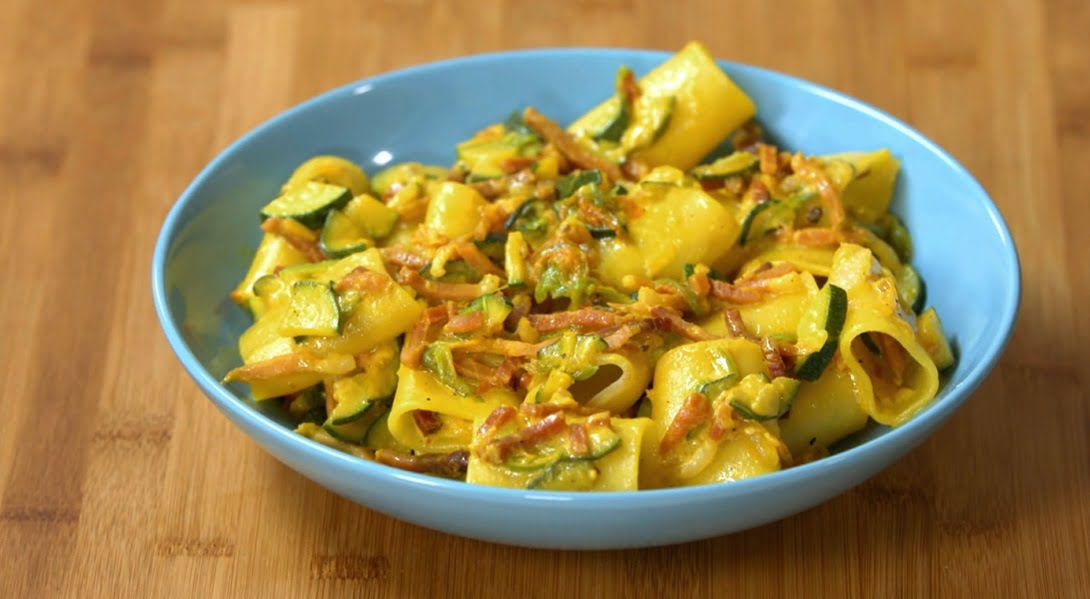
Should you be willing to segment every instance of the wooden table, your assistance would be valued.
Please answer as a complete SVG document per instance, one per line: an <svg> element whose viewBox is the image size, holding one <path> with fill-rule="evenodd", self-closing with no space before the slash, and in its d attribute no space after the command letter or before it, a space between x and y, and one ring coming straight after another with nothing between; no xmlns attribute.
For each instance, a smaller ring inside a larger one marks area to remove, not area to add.
<svg viewBox="0 0 1090 599"><path fill-rule="evenodd" d="M888 2L628 2L621 0L449 3L405 0L365 3L344 0L261 2L202 0L9 0L0 6L0 277L0 596L128 596L451 595L566 596L695 594L916 596L949 595L1059 597L1090 596L1090 380L1085 351L1090 342L1090 274L1085 246L1090 215L1090 4L1081 0L994 3L923 0ZM178 365L156 323L149 287L150 253L164 215L186 184L227 143L281 109L341 83L407 65L471 53L544 45L612 45L677 49L688 39L701 39L719 56L781 70L843 90L903 118L951 151L984 183L1009 222L1022 256L1025 288L1018 328L998 370L937 435L884 473L821 507L760 529L699 543L642 551L585 553L533 551L464 540L396 521L343 500L276 462L220 416Z"/></svg>

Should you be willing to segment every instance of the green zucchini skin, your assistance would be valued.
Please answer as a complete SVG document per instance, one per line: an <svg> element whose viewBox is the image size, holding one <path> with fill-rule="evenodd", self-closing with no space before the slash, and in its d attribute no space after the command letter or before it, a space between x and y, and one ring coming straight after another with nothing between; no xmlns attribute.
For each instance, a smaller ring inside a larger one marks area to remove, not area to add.
<svg viewBox="0 0 1090 599"><path fill-rule="evenodd" d="M822 290L821 294L825 295L825 323L824 327L828 336L822 347L817 351L805 357L796 369L796 375L799 379L812 382L820 378L825 369L831 361L838 347L840 334L845 320L847 308L847 295L845 290L835 285L827 284Z"/></svg>
<svg viewBox="0 0 1090 599"><path fill-rule="evenodd" d="M309 228L316 229L322 225L327 213L331 210L342 208L352 197L351 191L344 187L313 181L288 189L261 209L261 218L290 218L298 221Z"/></svg>

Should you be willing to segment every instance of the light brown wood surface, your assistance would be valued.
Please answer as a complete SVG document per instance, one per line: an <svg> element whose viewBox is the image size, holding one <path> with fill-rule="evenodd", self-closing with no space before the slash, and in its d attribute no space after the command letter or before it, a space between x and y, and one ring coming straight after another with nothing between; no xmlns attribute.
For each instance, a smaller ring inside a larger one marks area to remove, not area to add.
<svg viewBox="0 0 1090 599"><path fill-rule="evenodd" d="M0 418L0 597L361 596L883 596L1090 597L1090 308L1087 232L1090 226L1090 4L1082 0L963 2L941 0L694 3L614 0L450 3L399 1L7 0L0 4ZM676 49L689 39L701 39L720 57L777 69L835 87L901 117L954 153L990 191L1013 231L1025 269L1022 310L1012 342L997 371L936 436L878 477L816 509L748 532L688 545L639 551L580 553L526 550L465 540L396 521L339 498L276 462L220 415L181 370L159 329L149 295L151 249L166 212L187 183L228 142L284 108L341 83L408 65L472 53L532 46L603 45Z"/></svg>

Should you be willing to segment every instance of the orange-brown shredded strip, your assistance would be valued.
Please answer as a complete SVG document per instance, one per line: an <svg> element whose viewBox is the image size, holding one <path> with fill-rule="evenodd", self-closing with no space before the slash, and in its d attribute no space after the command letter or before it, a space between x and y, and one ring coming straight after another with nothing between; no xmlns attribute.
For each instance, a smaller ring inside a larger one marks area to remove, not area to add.
<svg viewBox="0 0 1090 599"><path fill-rule="evenodd" d="M354 290L369 293L380 293L386 290L392 282L387 275L374 272L364 267L356 267L334 285L334 289L339 292L349 290Z"/></svg>
<svg viewBox="0 0 1090 599"><path fill-rule="evenodd" d="M472 242L460 242L455 247L456 252L461 259L481 274L490 274L503 275L504 271L496 265Z"/></svg>
<svg viewBox="0 0 1090 599"><path fill-rule="evenodd" d="M735 308L731 308L724 311L724 320L728 331L732 337L754 340L755 338L748 330L746 326L739 310Z"/></svg>
<svg viewBox="0 0 1090 599"><path fill-rule="evenodd" d="M678 314L663 306L656 306L651 309L651 313L656 325L679 334L694 341L704 341L719 338L696 325L685 320Z"/></svg>
<svg viewBox="0 0 1090 599"><path fill-rule="evenodd" d="M535 162L535 158L531 157L523 157L520 156L503 159L498 165L500 170L507 174L513 174L529 167Z"/></svg>
<svg viewBox="0 0 1090 599"><path fill-rule="evenodd" d="M616 349L621 347L628 343L633 337L643 331L647 328L647 320L625 324L618 328L614 331L606 334L603 337L609 349Z"/></svg>
<svg viewBox="0 0 1090 599"><path fill-rule="evenodd" d="M625 100L630 103L638 99L642 92L637 82L634 74L631 70L627 70L622 78L619 86L621 93L625 96Z"/></svg>
<svg viewBox="0 0 1090 599"><path fill-rule="evenodd" d="M525 403L519 406L519 411L523 414L530 417L539 418L558 412L569 412L573 414L587 416L601 413L601 409L582 405L577 403L543 403L539 404Z"/></svg>
<svg viewBox="0 0 1090 599"><path fill-rule="evenodd" d="M552 414L533 424L522 429L517 432L495 440L490 443L488 447L487 457L503 462L514 450L529 448L544 440L551 438L566 428L566 421L563 411Z"/></svg>
<svg viewBox="0 0 1090 599"><path fill-rule="evenodd" d="M499 338L477 338L451 345L452 352L460 352L479 353L501 355L511 357L524 357L533 356L541 349L557 342L558 338L550 339L534 344Z"/></svg>
<svg viewBox="0 0 1090 599"><path fill-rule="evenodd" d="M472 311L465 313L457 314L450 318L444 328L446 332L455 333L467 333L475 331L481 328L485 325L486 321L484 313L480 311Z"/></svg>
<svg viewBox="0 0 1090 599"><path fill-rule="evenodd" d="M304 254L310 262L322 262L325 258L318 244L318 236L303 225L290 219L284 219L272 217L263 221L260 227L263 231L277 235L283 238L297 250Z"/></svg>
<svg viewBox="0 0 1090 599"><path fill-rule="evenodd" d="M690 432L708 420L711 415L711 409L707 397L698 392L693 392L678 411L660 442L660 452L666 454L676 447Z"/></svg>
<svg viewBox="0 0 1090 599"><path fill-rule="evenodd" d="M798 272L797 266L789 262L783 262L774 266L766 262L767 268L763 266L737 283L738 286L752 285L759 281L777 278L794 272Z"/></svg>
<svg viewBox="0 0 1090 599"><path fill-rule="evenodd" d="M807 159L800 154L792 158L792 167L795 172L815 185L821 197L825 213L829 215L831 227L838 230L845 222L846 216L840 193L827 174L813 159Z"/></svg>
<svg viewBox="0 0 1090 599"><path fill-rule="evenodd" d="M223 381L234 381L249 382L267 380L287 375L311 372L326 372L318 368L320 363L323 367L332 366L328 363L329 358L324 358L308 350L301 350L296 352L273 357L236 368L227 373ZM350 356L343 356L344 362L339 361L332 365L342 372L332 372L329 374L344 374L352 370L355 366L355 359Z"/></svg>
<svg viewBox="0 0 1090 599"><path fill-rule="evenodd" d="M463 301L473 300L480 295L480 288L477 284L463 283L451 283L424 279L417 271L407 268L402 268L398 274L398 282L412 288L422 295L432 299Z"/></svg>
<svg viewBox="0 0 1090 599"><path fill-rule="evenodd" d="M446 322L449 317L449 311L447 305L440 305L426 309L406 335L400 358L402 364L411 368L419 368L423 354L427 347L428 338L433 325L439 325Z"/></svg>
<svg viewBox="0 0 1090 599"><path fill-rule="evenodd" d="M499 429L505 424L513 419L516 415L516 411L513 407L507 406L500 406L490 413L478 429L477 434L477 438L484 441L485 443L489 442Z"/></svg>
<svg viewBox="0 0 1090 599"><path fill-rule="evenodd" d="M775 175L779 170L779 161L778 152L776 146L761 143L757 143L757 151L760 162L759 169L761 173L769 175Z"/></svg>
<svg viewBox="0 0 1090 599"><path fill-rule="evenodd" d="M717 404L714 412L712 424L709 428L709 437L712 441L719 442L729 433L734 434L737 430L738 417L727 401L722 401Z"/></svg>
<svg viewBox="0 0 1090 599"><path fill-rule="evenodd" d="M589 446L586 426L582 423L573 423L569 428L569 435L570 451L573 456L583 456L589 453Z"/></svg>
<svg viewBox="0 0 1090 599"><path fill-rule="evenodd" d="M532 107L527 107L523 113L524 122L536 131L548 142L552 143L561 154L581 169L597 169L607 175L611 181L618 181L624 178L620 168L615 164L595 154L580 144L556 123Z"/></svg>
<svg viewBox="0 0 1090 599"><path fill-rule="evenodd" d="M791 241L801 246L815 248L836 248L841 242L844 239L839 230L823 227L812 227L796 230L791 236Z"/></svg>
<svg viewBox="0 0 1090 599"><path fill-rule="evenodd" d="M695 295L699 298L706 298L710 292L711 288L710 280L707 273L702 272L695 272L688 277L688 283Z"/></svg>
<svg viewBox="0 0 1090 599"><path fill-rule="evenodd" d="M429 258L412 252L402 247L397 246L389 247L381 248L380 251L384 261L390 264L401 267L406 267L414 269L419 269L429 264Z"/></svg>
<svg viewBox="0 0 1090 599"><path fill-rule="evenodd" d="M764 337L760 343L761 350L771 377L781 377L787 375L787 368L777 346L770 337Z"/></svg>
<svg viewBox="0 0 1090 599"><path fill-rule="evenodd" d="M574 310L544 314L531 314L527 316L530 323L535 329L542 333L548 333L573 328L596 331L620 324L622 317L617 313L593 307L587 307Z"/></svg>
<svg viewBox="0 0 1090 599"><path fill-rule="evenodd" d="M752 304L761 302L764 298L764 294L757 290L753 289L740 288L724 281L714 280L710 280L711 289L710 294L711 297L734 304Z"/></svg>
<svg viewBox="0 0 1090 599"><path fill-rule="evenodd" d="M442 427L443 423L436 413L428 410L413 410L412 415L413 419L417 427L423 435L428 435L439 431Z"/></svg>
<svg viewBox="0 0 1090 599"><path fill-rule="evenodd" d="M460 450L447 454L428 454L416 455L389 449L380 449L375 452L375 460L382 464L400 469L418 473L433 474L453 478L459 478L464 476L468 466L469 454L467 450Z"/></svg>
<svg viewBox="0 0 1090 599"><path fill-rule="evenodd" d="M892 382L899 387L903 385L905 372L907 367L907 358L903 347L891 336L882 333L878 333L873 335L877 339L877 343L881 350L881 354L889 368L892 375Z"/></svg>

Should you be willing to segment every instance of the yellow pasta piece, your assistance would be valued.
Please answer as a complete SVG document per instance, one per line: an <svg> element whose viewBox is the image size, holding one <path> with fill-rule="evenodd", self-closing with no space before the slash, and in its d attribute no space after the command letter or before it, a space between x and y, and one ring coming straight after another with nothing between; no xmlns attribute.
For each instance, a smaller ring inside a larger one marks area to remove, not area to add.
<svg viewBox="0 0 1090 599"><path fill-rule="evenodd" d="M622 412L637 402L643 394L652 377L652 367L646 355L635 351L600 353L595 360L599 370L588 379L575 382L568 390L576 400L585 405L610 411L615 414Z"/></svg>
<svg viewBox="0 0 1090 599"><path fill-rule="evenodd" d="M834 250L829 248L814 248L798 247L776 244L746 262L739 270L739 275L749 274L766 263L776 264L783 262L792 264L801 270L808 272L815 276L827 277L831 269Z"/></svg>
<svg viewBox="0 0 1090 599"><path fill-rule="evenodd" d="M651 278L664 277L681 278L684 264L711 264L717 262L732 248L740 226L723 205L696 186L666 185L644 185L633 197L644 213L628 223L631 241L608 239L599 243L600 266L599 274L608 285L620 286L624 276L629 274Z"/></svg>
<svg viewBox="0 0 1090 599"><path fill-rule="evenodd" d="M866 223L872 223L888 211L892 196L900 163L886 148L871 152L852 152L823 156L824 161L841 161L852 165L853 176L845 185L842 192L842 201L848 213Z"/></svg>
<svg viewBox="0 0 1090 599"><path fill-rule="evenodd" d="M472 439L474 422L484 418L500 405L516 405L519 398L512 392L499 389L493 389L481 395L464 397L458 395L428 372L409 368L402 365L398 372L399 383L388 420L389 431L397 442L415 451L426 453L446 453L467 447ZM415 422L413 414L417 409L433 412L440 418L442 425L435 433L424 435Z"/></svg>
<svg viewBox="0 0 1090 599"><path fill-rule="evenodd" d="M425 224L429 229L450 239L457 238L472 233L480 220L481 210L488 204L475 189L463 184L454 182L444 182L438 186L428 206L425 218Z"/></svg>
<svg viewBox="0 0 1090 599"><path fill-rule="evenodd" d="M814 445L828 447L843 438L861 429L866 425L868 417L857 401L851 376L839 359L829 366L817 381L802 384L788 415L779 421L780 437L794 456Z"/></svg>
<svg viewBox="0 0 1090 599"><path fill-rule="evenodd" d="M646 431L650 423L648 418L623 419L614 417L611 421L612 428L620 437L621 441L618 447L603 457L593 461L593 467L597 469L597 476L589 491L632 491L641 488L640 475L640 457ZM501 487L525 489L535 477L541 475L539 470L514 470L482 459L474 452L470 456L466 482ZM581 419L568 418L572 423Z"/></svg>
<svg viewBox="0 0 1090 599"><path fill-rule="evenodd" d="M394 338L408 330L421 315L423 308L413 297L411 293L394 281L387 273L378 250L373 248L344 258L333 265L319 278L327 280L338 280L356 267L362 267L383 277L386 283L382 289L358 294L344 321L341 335L332 337L311 337L299 345L320 353L335 352L356 355Z"/></svg>
<svg viewBox="0 0 1090 599"><path fill-rule="evenodd" d="M254 296L252 288L255 281L263 276L273 273L279 267L291 266L307 262L306 256L293 247L287 240L278 235L266 232L259 245L246 275L230 296L239 304L246 305Z"/></svg>
<svg viewBox="0 0 1090 599"><path fill-rule="evenodd" d="M643 163L653 166L668 164L686 170L694 166L732 131L753 117L757 110L751 99L728 78L701 43L691 42L675 55L640 79L640 85L645 95L660 98L675 97L672 114L665 130L650 146L635 152L634 156ZM568 130L584 139L596 133L592 128L603 121L602 114L617 109L612 102L607 100L573 123Z"/></svg>
<svg viewBox="0 0 1090 599"><path fill-rule="evenodd" d="M850 374L857 398L863 410L879 423L894 426L902 424L934 398L938 388L938 373L934 362L918 341L910 320L915 319L901 308L893 277L887 270L883 270L868 249L852 244L842 244L836 253L829 283L841 287L847 292L848 304L846 317L839 341L840 354ZM859 361L869 351L860 337L867 333L888 335L902 348L906 359L903 381L898 385L881 377L873 377Z"/></svg>

